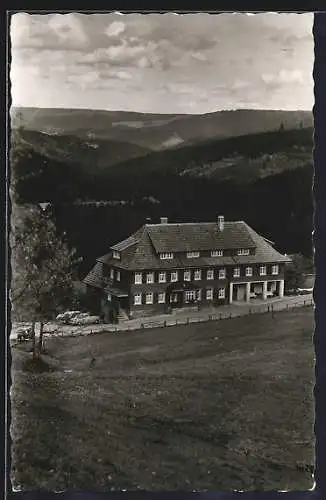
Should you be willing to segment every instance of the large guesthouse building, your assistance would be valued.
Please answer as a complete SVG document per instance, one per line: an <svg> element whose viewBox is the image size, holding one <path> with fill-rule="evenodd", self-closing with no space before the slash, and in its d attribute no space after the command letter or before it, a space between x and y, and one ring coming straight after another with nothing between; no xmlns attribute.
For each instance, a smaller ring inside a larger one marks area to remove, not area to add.
<svg viewBox="0 0 326 500"><path fill-rule="evenodd" d="M112 246L107 254L99 258L84 280L96 310L107 323L118 317L133 317L165 313L173 309L212 304L217 305L230 304L235 301L244 301L249 302L257 298L265 300L272 296L282 297L284 293L284 266L290 259L281 254L274 248L272 243L257 233L243 221L224 221L224 216L218 216L216 221L204 223L169 223L166 217L161 219L159 224L145 224L128 238Z"/></svg>

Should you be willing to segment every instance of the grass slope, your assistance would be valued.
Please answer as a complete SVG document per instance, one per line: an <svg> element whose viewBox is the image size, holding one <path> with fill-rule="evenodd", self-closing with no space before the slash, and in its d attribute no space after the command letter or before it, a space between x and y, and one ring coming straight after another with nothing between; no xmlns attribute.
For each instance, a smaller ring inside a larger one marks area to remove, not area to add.
<svg viewBox="0 0 326 500"><path fill-rule="evenodd" d="M309 307L278 313L274 318L267 314L209 323L115 335L101 334L88 337L50 339L46 341L47 356L43 357L53 367L53 371L35 375L22 371L27 355L22 348L13 348L12 425L12 470L15 484L20 484L23 489L45 489L106 490L123 488L155 490L304 489L312 487L311 473L314 460L313 425L313 350L312 346L313 312Z"/></svg>

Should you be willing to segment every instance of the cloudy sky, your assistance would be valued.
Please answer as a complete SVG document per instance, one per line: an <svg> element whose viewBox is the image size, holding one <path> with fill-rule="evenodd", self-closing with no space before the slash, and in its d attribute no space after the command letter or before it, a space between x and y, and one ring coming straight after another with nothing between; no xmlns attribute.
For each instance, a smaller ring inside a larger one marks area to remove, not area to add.
<svg viewBox="0 0 326 500"><path fill-rule="evenodd" d="M267 13L252 15L236 13L213 15L200 13L183 15L167 14L79 14L75 13L38 15L18 13L11 18L12 63L11 68L12 100L14 106L84 108L165 113L204 113L222 109L249 108L282 109L311 109L313 105L313 39L312 32L313 14L283 14Z"/></svg>

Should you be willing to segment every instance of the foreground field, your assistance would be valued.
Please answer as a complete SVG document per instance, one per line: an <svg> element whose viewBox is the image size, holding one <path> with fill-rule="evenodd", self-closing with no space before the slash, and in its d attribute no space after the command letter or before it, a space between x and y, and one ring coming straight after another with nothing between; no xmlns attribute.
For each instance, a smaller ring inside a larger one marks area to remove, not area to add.
<svg viewBox="0 0 326 500"><path fill-rule="evenodd" d="M29 373L23 369L30 354L25 347L12 349L12 464L13 484L24 489L81 490L145 489L152 490L308 489L313 485L311 475L314 463L313 412L313 311L311 306L277 313L274 318L268 314L243 317L224 321L117 334L101 334L85 337L47 339L44 359L52 369L44 373Z"/></svg>

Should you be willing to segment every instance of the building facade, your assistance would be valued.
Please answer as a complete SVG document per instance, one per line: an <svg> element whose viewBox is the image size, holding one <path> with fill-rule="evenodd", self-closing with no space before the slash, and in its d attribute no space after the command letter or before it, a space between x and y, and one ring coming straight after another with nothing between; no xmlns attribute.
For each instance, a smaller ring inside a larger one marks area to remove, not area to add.
<svg viewBox="0 0 326 500"><path fill-rule="evenodd" d="M243 221L224 221L224 216L218 216L216 222L202 223L169 223L167 219L162 217L159 224L145 224L137 231L126 239L112 246L107 254L98 258L96 263L84 280L90 295L93 299L93 309L97 314L101 314L104 320L110 322L116 318L130 318L169 312L174 308L199 307L211 304L216 306L241 301L249 302L258 298L265 300L273 296L283 297L284 291L284 265L291 260L277 251L272 243L257 233Z"/></svg>

